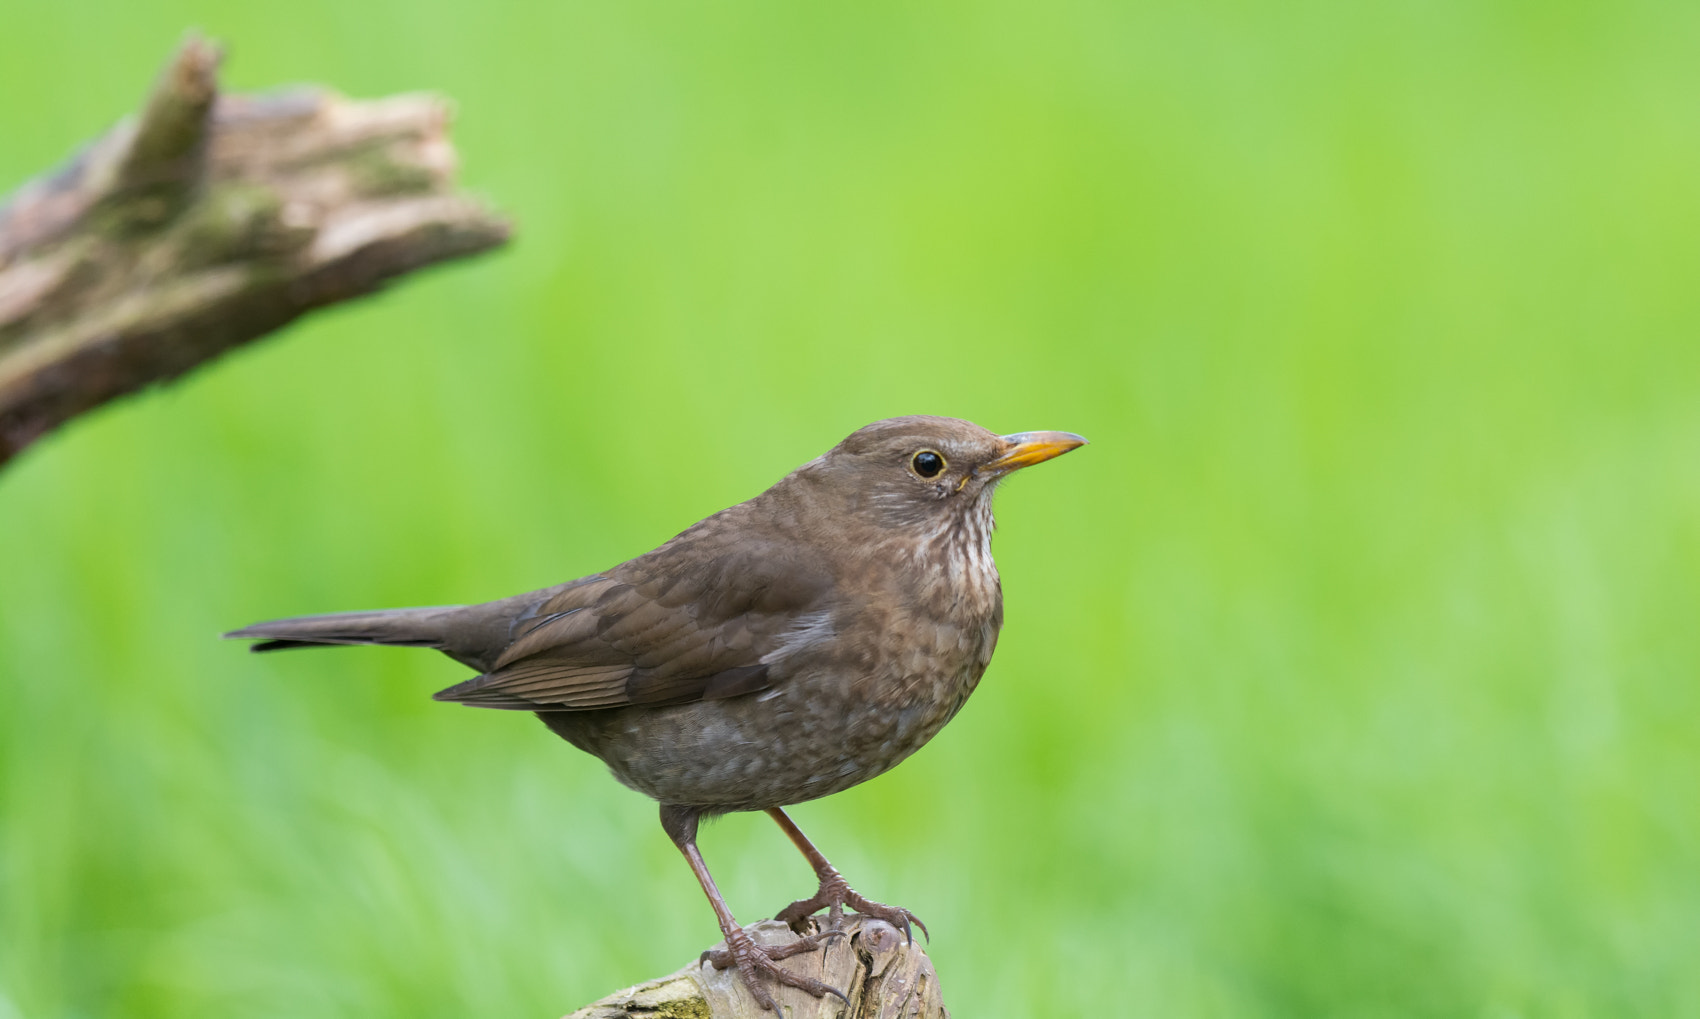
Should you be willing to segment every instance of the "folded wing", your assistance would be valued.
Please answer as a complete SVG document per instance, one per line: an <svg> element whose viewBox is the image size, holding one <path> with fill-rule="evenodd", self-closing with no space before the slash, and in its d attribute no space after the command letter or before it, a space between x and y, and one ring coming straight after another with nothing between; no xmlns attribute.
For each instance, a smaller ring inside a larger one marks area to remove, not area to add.
<svg viewBox="0 0 1700 1019"><path fill-rule="evenodd" d="M784 647L799 618L819 620L818 604L830 588L830 579L808 564L780 556L727 553L707 560L671 555L667 546L604 575L560 589L528 610L514 623L513 638L485 674L435 694L436 699L483 707L518 710L591 710L633 705L660 705L731 697L768 688L783 670L774 652Z"/></svg>

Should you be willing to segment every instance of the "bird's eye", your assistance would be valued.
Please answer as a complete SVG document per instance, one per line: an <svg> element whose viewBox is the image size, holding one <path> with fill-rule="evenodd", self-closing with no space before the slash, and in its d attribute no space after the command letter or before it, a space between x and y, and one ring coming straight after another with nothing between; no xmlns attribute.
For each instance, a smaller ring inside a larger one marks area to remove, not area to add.
<svg viewBox="0 0 1700 1019"><path fill-rule="evenodd" d="M915 454L912 460L912 466L917 475L923 478L934 478L946 468L946 461L939 453L929 450L923 450Z"/></svg>

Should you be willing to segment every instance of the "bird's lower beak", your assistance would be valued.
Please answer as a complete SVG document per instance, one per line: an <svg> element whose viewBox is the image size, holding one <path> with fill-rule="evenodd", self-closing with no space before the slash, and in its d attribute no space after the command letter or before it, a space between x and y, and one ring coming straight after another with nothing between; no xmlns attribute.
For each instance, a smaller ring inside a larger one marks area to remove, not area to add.
<svg viewBox="0 0 1700 1019"><path fill-rule="evenodd" d="M1054 458L1086 444L1087 440L1076 434L1057 431L1039 431L1010 434L1000 437L1009 446L1002 455L980 467L976 473L985 473L1001 475Z"/></svg>

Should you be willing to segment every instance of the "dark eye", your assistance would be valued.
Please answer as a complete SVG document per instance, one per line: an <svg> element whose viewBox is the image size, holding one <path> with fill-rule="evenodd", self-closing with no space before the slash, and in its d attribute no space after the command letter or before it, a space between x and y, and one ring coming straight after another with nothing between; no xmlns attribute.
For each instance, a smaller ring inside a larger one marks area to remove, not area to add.
<svg viewBox="0 0 1700 1019"><path fill-rule="evenodd" d="M929 450L924 450L915 454L912 460L912 466L915 472L922 478L934 478L946 468L946 461L939 453Z"/></svg>

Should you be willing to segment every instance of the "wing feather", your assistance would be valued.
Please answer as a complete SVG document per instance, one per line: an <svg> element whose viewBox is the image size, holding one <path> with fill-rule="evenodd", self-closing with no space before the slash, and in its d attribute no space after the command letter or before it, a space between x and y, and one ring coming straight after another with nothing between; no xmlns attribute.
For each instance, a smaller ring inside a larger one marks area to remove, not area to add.
<svg viewBox="0 0 1700 1019"><path fill-rule="evenodd" d="M589 710L634 704L657 705L736 696L768 688L784 670L775 668L800 617L819 617L818 604L833 586L829 574L794 557L762 555L760 548L729 548L707 557L690 530L674 541L609 573L556 589L523 612L513 625L514 638L484 674L437 693L436 699L483 707L542 710Z"/></svg>

